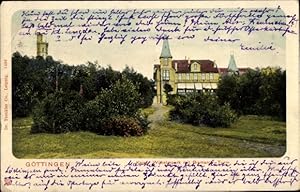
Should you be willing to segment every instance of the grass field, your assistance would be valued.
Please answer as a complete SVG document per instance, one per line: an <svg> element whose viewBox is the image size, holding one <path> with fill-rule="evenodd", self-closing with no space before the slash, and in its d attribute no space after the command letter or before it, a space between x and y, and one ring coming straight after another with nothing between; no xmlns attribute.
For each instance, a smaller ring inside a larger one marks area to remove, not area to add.
<svg viewBox="0 0 300 192"><path fill-rule="evenodd" d="M152 107L144 112L147 114L152 114L151 118L153 122L149 131L146 135L139 137L129 137L103 136L88 132L77 132L62 134L30 134L31 118L14 119L13 124L13 153L18 158L127 158L131 157L134 158L151 157L155 158L172 157L248 157L268 157L281 156L285 153L286 130L286 123L252 116L243 116L230 128L218 128L200 127L168 121L166 117L167 108L162 107L156 109ZM161 108L165 108L165 111L161 111Z"/></svg>

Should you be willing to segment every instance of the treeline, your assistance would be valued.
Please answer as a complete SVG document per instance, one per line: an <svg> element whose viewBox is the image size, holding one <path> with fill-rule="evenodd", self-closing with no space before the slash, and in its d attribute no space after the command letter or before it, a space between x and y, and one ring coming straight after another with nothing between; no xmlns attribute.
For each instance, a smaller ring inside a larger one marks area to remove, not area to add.
<svg viewBox="0 0 300 192"><path fill-rule="evenodd" d="M259 115L270 116L276 119L284 121L286 120L286 71L279 68L274 68L269 67L260 69L258 68L254 69L248 69L248 71L242 75L238 75L224 76L219 83L217 92L216 93L218 97L220 104L229 103L230 107L236 111L240 115Z"/></svg>
<svg viewBox="0 0 300 192"><path fill-rule="evenodd" d="M273 119L285 121L286 119L286 72L278 68L267 67L262 69L250 69L245 73L241 75L227 75L222 77L219 82L218 87L215 93L205 92L197 93L196 90L192 93L184 95L168 95L168 104L175 106L170 112L170 116L172 120L175 120L198 125L204 124L213 127L228 127L237 120L238 116L243 115L252 115L271 116Z"/></svg>
<svg viewBox="0 0 300 192"><path fill-rule="evenodd" d="M33 58L22 56L17 52L12 55L12 73L13 77L12 81L13 117L24 117L32 114L34 122L31 132L44 132L57 133L82 130L87 130L96 132L100 134L129 135L139 135L145 132L148 123L145 118L141 116L138 109L147 107L152 104L154 95L154 82L149 80L141 74L128 67L121 72L113 70L112 67L103 68L96 63L89 62L85 64L74 66L63 64L49 56L45 59L41 57ZM104 125L111 128L111 130L103 130Z"/></svg>

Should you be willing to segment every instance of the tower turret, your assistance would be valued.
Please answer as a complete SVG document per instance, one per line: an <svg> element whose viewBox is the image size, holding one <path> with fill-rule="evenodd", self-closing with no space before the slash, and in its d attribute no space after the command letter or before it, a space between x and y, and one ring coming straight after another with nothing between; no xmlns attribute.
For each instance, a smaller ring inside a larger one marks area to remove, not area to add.
<svg viewBox="0 0 300 192"><path fill-rule="evenodd" d="M163 40L163 44L161 53L160 58L172 58L172 57L169 46L168 40Z"/></svg>
<svg viewBox="0 0 300 192"><path fill-rule="evenodd" d="M40 56L44 58L45 59L47 57L48 53L48 44L45 40L44 42L43 35L39 33L37 33L37 56Z"/></svg>
<svg viewBox="0 0 300 192"><path fill-rule="evenodd" d="M227 70L229 75L234 74L238 74L239 72L239 71L236 64L234 57L233 53L232 55L231 53L230 58L229 64Z"/></svg>
<svg viewBox="0 0 300 192"><path fill-rule="evenodd" d="M175 86L175 70L172 66L172 57L169 45L168 40L163 40L162 50L159 58L160 60L159 76L157 78L157 94L158 102L161 103L166 104L166 93L164 89L164 85L167 84L169 84L173 89L172 94L176 91Z"/></svg>

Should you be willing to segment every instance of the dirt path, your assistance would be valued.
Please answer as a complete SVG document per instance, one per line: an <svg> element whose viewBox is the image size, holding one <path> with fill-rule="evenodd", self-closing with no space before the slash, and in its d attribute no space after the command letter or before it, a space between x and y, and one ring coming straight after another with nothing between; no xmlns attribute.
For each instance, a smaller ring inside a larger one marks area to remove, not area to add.
<svg viewBox="0 0 300 192"><path fill-rule="evenodd" d="M268 154L272 154L272 156L276 156L283 155L286 149L285 150L285 146L281 146L270 144L260 143L256 142L248 141L241 139L236 138L232 138L230 139L234 139L238 141L238 145L240 145L236 147L242 147L246 149L244 150L251 149L255 149L260 152L263 152ZM151 129L157 128L156 124L160 122L165 121L166 116L165 115L169 110L169 108L161 105L162 104L153 104L153 109L154 107L155 111L153 114L149 115L148 119L151 123L150 125ZM208 136L210 140L217 140L220 138L224 138L219 136L215 135L217 136Z"/></svg>
<svg viewBox="0 0 300 192"><path fill-rule="evenodd" d="M164 114L168 112L169 110L168 108L163 106L160 104L153 104L152 106L155 110L155 112L153 114L149 115L148 119L151 123L151 125L162 121L166 119L165 118Z"/></svg>

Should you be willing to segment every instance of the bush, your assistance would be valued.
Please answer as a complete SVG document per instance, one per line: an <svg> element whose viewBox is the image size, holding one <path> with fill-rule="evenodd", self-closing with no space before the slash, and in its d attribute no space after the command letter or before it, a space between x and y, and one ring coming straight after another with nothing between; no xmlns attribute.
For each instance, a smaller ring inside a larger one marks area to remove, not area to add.
<svg viewBox="0 0 300 192"><path fill-rule="evenodd" d="M142 134L147 132L149 122L146 120L148 119L138 112L139 108L139 103L137 102L140 96L132 82L127 79L123 79L122 81L119 80L108 89L103 89L95 99L86 103L84 109L83 115L87 122L83 126L85 130L91 131L103 135L112 135L116 134L121 135L125 137L127 132L131 133L130 131L126 128L127 124L125 123L124 117L128 118L132 117L142 130ZM122 124L118 124L118 130L114 130L111 126L115 124L116 122L121 116ZM133 133L131 134L136 135L140 135L137 133ZM124 130L126 131L118 131L119 129ZM127 120L134 126L131 121ZM123 124L125 127L122 129Z"/></svg>
<svg viewBox="0 0 300 192"><path fill-rule="evenodd" d="M213 127L228 127L237 120L237 116L235 112L231 110L230 105L226 103L226 104L222 106L218 104L218 100L215 95L200 93L194 93L189 95L177 97L174 101L175 101L174 108L170 112L170 116L172 120L178 120L187 123L191 123L197 125L204 124Z"/></svg>
<svg viewBox="0 0 300 192"><path fill-rule="evenodd" d="M104 133L101 133L105 135L109 135L126 136L124 137L133 136L139 136L143 135L144 132L138 121L135 118L123 116L116 116L106 120L103 124L103 125L105 128Z"/></svg>
<svg viewBox="0 0 300 192"><path fill-rule="evenodd" d="M148 131L150 122L148 121L147 116L146 116L141 113L137 113L135 116L135 120L136 119L143 130L144 135L147 131Z"/></svg>
<svg viewBox="0 0 300 192"><path fill-rule="evenodd" d="M114 133L118 133L118 131L112 131L111 124L110 126L112 119L113 119L121 117L125 117L129 118L128 116L115 114L110 114L110 117L109 115L109 111L108 113L106 107L103 103L96 100L94 100L86 103L84 109L83 115L85 120L86 120L84 125L81 126L86 130L102 135L113 135ZM146 117L142 114L137 112L132 118L136 121L142 130L142 133L146 133L148 131L149 127L149 122ZM123 136L125 135L120 134Z"/></svg>
<svg viewBox="0 0 300 192"><path fill-rule="evenodd" d="M106 89L102 90L96 98L98 105L105 109L101 112L103 117L107 117L123 115L128 116L134 116L137 112L139 109L139 103L137 102L139 99L140 95L137 91L135 86L132 82L127 79L122 79L124 80L119 80L108 89Z"/></svg>
<svg viewBox="0 0 300 192"><path fill-rule="evenodd" d="M178 103L182 96L177 94L168 94L167 97L167 105L176 105L176 103Z"/></svg>
<svg viewBox="0 0 300 192"><path fill-rule="evenodd" d="M137 101L140 96L132 82L124 78L122 81L119 80L108 89L103 89L95 99L87 102L84 99L78 92L67 93L60 91L50 94L38 104L33 113L33 119L34 123L31 130L32 133L38 133L42 132L51 133L61 133L82 130L91 131L103 135L138 136L147 132L149 123L146 117L139 112L139 103Z"/></svg>
<svg viewBox="0 0 300 192"><path fill-rule="evenodd" d="M83 101L77 92L66 93L58 91L53 94L50 94L39 103L38 103L33 112L33 125L31 129L31 133L38 133L42 132L51 133L61 133L73 131L78 131L81 126L83 121L81 111L83 107Z"/></svg>
<svg viewBox="0 0 300 192"><path fill-rule="evenodd" d="M237 120L237 116L230 108L230 106L227 102L226 104L217 108L213 110L209 110L205 115L203 115L202 123L208 125L212 127L228 127Z"/></svg>

